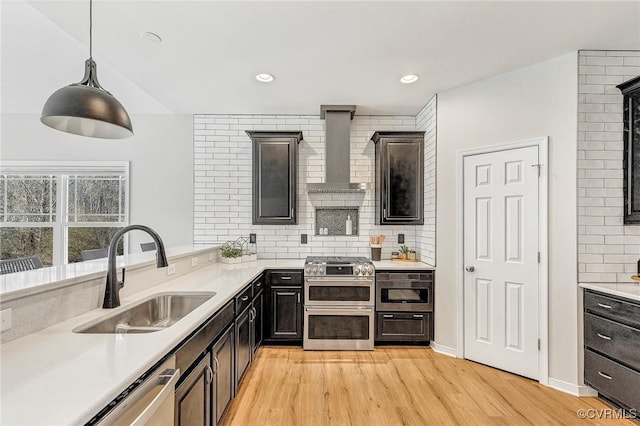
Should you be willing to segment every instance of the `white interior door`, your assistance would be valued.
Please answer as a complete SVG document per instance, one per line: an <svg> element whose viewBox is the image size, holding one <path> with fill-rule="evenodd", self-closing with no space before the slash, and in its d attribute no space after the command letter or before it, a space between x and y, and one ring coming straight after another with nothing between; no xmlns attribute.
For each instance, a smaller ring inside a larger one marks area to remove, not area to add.
<svg viewBox="0 0 640 426"><path fill-rule="evenodd" d="M534 379L538 379L538 325L539 307L538 296L539 288L538 255L539 199L538 146L531 146L464 157L464 286L464 352L465 358Z"/></svg>

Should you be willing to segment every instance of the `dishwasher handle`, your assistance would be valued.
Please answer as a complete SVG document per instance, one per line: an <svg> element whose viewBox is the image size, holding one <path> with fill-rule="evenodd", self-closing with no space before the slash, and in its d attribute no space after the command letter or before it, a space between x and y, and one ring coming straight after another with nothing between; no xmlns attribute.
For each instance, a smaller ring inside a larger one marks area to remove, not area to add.
<svg viewBox="0 0 640 426"><path fill-rule="evenodd" d="M131 424L131 426L145 426L148 422L168 398L172 399L171 404L174 404L173 399L175 391L175 386L180 376L180 369L167 369L158 376L159 382L158 386L162 386L162 389L135 419Z"/></svg>

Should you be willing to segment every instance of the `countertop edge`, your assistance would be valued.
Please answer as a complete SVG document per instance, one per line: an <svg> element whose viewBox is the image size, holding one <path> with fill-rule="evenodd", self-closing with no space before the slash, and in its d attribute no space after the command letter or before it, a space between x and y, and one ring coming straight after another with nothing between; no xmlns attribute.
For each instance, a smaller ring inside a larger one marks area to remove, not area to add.
<svg viewBox="0 0 640 426"><path fill-rule="evenodd" d="M629 282L621 283L596 283L582 282L578 284L580 288L588 289L611 295L628 299L640 302L640 283Z"/></svg>

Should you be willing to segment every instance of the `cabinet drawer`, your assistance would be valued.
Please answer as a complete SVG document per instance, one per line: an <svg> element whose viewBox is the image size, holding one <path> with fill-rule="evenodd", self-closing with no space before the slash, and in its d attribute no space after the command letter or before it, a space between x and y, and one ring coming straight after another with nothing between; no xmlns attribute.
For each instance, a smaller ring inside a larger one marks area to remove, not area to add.
<svg viewBox="0 0 640 426"><path fill-rule="evenodd" d="M584 365L585 371L585 383L591 386L601 394L633 409L640 410L640 381L640 373L630 369L615 362L586 348Z"/></svg>
<svg viewBox="0 0 640 426"><path fill-rule="evenodd" d="M425 342L431 340L432 318L430 313L409 313L404 312L400 313L377 313L376 341L408 341Z"/></svg>
<svg viewBox="0 0 640 426"><path fill-rule="evenodd" d="M264 275L260 275L259 277L255 279L252 283L253 293L253 297L257 296L259 292L263 290L265 283Z"/></svg>
<svg viewBox="0 0 640 426"><path fill-rule="evenodd" d="M584 294L584 306L585 310L592 312L604 317L638 328L640 328L640 304L625 301L615 298L592 292L587 290Z"/></svg>
<svg viewBox="0 0 640 426"><path fill-rule="evenodd" d="M270 271L268 274L268 281L270 285L284 286L287 285L297 286L302 285L303 279L303 271Z"/></svg>
<svg viewBox="0 0 640 426"><path fill-rule="evenodd" d="M253 294L253 289L252 285L249 285L243 289L235 298L236 308L236 315L240 315L246 307L250 305L252 300Z"/></svg>
<svg viewBox="0 0 640 426"><path fill-rule="evenodd" d="M176 356L176 368L180 369L182 376L179 382L181 382L188 372L189 368L196 359L205 351L218 335L224 331L233 321L234 315L233 309L234 305L232 300L219 311L201 328L188 338L179 347L175 352Z"/></svg>
<svg viewBox="0 0 640 426"><path fill-rule="evenodd" d="M587 313L585 315L585 345L597 351L609 356L630 367L640 370L640 330Z"/></svg>

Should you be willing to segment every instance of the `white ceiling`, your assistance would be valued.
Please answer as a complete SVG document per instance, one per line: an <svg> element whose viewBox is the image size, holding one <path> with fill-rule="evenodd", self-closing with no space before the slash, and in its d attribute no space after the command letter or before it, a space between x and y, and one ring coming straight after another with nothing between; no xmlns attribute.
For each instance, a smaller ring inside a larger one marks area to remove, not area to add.
<svg viewBox="0 0 640 426"><path fill-rule="evenodd" d="M434 93L581 49L640 49L640 1L447 2L375 2L363 1L343 2L135 1L94 0L94 56L98 62L100 81L133 112L214 113L286 113L318 114L320 104L357 104L359 114L415 114ZM39 112L45 98L58 87L81 79L88 43L88 1L3 1L2 32L3 111ZM163 36L162 44L152 45L138 37L142 31L151 31ZM264 85L254 80L255 73L268 72L277 76L274 83ZM411 86L398 83L400 75L418 73L421 79ZM21 20L14 10L32 6L30 25ZM42 23L42 14L51 21Z"/></svg>

